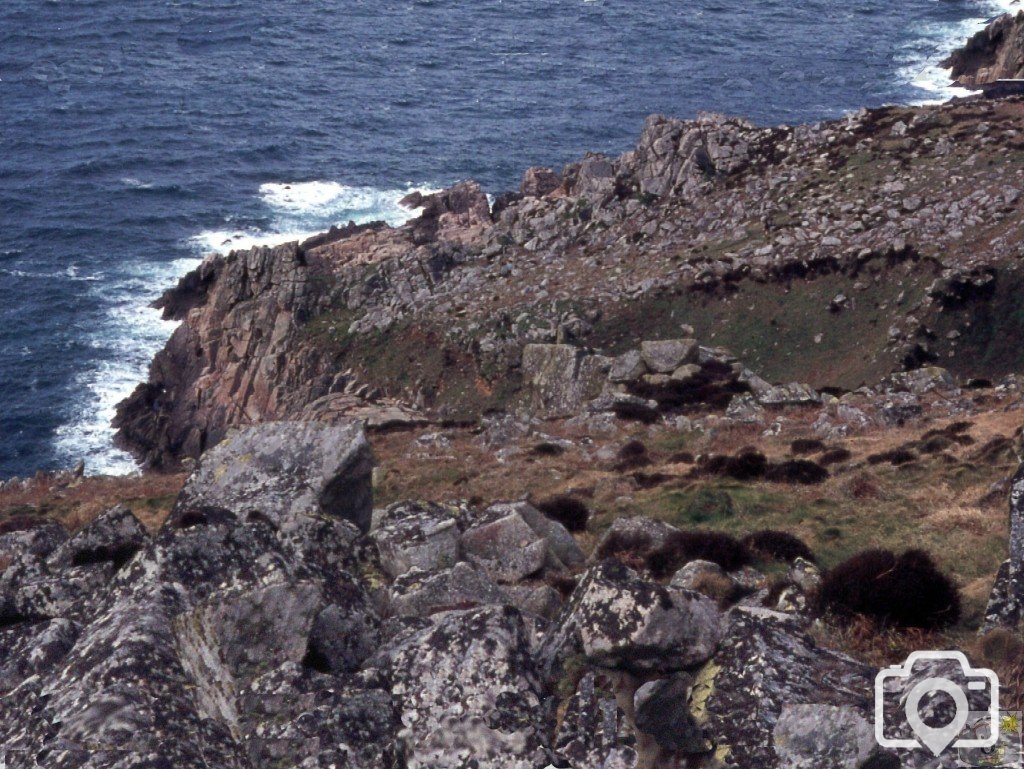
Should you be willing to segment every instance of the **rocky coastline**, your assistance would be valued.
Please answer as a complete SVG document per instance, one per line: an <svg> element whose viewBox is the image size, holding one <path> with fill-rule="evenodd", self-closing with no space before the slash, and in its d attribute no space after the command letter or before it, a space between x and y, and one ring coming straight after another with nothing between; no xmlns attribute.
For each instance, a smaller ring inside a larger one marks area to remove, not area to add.
<svg viewBox="0 0 1024 769"><path fill-rule="evenodd" d="M74 471L0 483L0 767L64 769L678 769L937 769L951 764L926 749L884 749L875 741L874 677L918 647L954 648L1007 677L1006 702L1024 708L1024 351L1024 99L976 96L935 106L874 108L815 125L764 127L721 115L647 118L635 148L616 158L591 153L562 169L529 168L519 188L492 201L474 181L404 201L418 215L402 227L351 223L304 241L210 256L157 302L165 318L180 322L143 384L117 408L117 439L146 470L116 484ZM964 87L1019 76L1021 15L999 18L946 62ZM936 660L882 687L888 735L911 736L903 704L924 678L962 675L951 661ZM948 723L952 705L938 697L924 705L926 721ZM986 710L985 693L973 691L971 709Z"/></svg>

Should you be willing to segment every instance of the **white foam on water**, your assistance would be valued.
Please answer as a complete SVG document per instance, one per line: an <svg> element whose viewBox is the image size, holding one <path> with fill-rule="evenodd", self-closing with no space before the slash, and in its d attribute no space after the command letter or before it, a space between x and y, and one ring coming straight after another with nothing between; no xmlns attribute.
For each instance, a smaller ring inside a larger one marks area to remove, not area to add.
<svg viewBox="0 0 1024 769"><path fill-rule="evenodd" d="M976 0L975 5L978 15L955 24L928 24L917 30L918 38L898 59L901 63L899 78L932 95L919 100L918 104L931 104L940 103L952 98L966 96L976 92L953 85L950 68L945 68L940 64L955 50L963 46L969 38L986 27L991 19L1004 13L1024 9L1021 0Z"/></svg>
<svg viewBox="0 0 1024 769"><path fill-rule="evenodd" d="M55 451L61 465L70 467L84 458L88 474L125 475L139 470L129 454L114 447L112 421L118 404L146 379L150 362L176 328L178 322L162 320L161 312L148 306L208 254L304 239L336 225L382 220L397 227L418 213L400 206L397 202L414 190L429 192L434 190L411 185L403 189L383 190L318 181L297 183L270 183L260 186L259 196L269 215L270 225L265 231L227 228L202 232L189 239L187 246L194 256L156 264L149 263L132 267L119 280L99 282L96 276L79 276L74 268L50 277L91 282L90 288L109 308L99 328L85 330L87 343L96 350L95 362L75 376L75 384L84 395L70 419L56 432Z"/></svg>
<svg viewBox="0 0 1024 769"><path fill-rule="evenodd" d="M416 215L417 211L398 205L402 198L416 190L425 194L438 190L425 186L409 185L402 189L383 190L371 187L349 186L334 182L314 181L297 183L264 183L259 190L260 198L272 214L272 225L265 230L226 227L201 232L191 239L193 247L203 254L214 252L222 253L259 246L272 246L291 241L300 241L327 230L334 225L382 220L396 227Z"/></svg>

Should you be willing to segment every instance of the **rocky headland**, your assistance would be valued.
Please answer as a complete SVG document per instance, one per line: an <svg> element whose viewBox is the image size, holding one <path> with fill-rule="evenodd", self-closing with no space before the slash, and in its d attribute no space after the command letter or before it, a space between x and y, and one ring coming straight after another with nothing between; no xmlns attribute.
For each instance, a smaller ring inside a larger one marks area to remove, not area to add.
<svg viewBox="0 0 1024 769"><path fill-rule="evenodd" d="M926 750L882 750L874 741L874 675L920 648L956 649L1002 676L1004 708L1024 709L1024 469L1020 469L1024 358L1024 98L976 98L934 106L867 109L834 122L767 128L719 115L647 119L635 148L616 158L590 154L560 170L529 168L518 190L489 199L473 181L405 201L418 215L405 225L350 224L301 242L210 256L158 302L178 327L139 388L117 410L118 439L146 468L138 478L106 479L68 472L0 482L0 756L9 768L499 769L869 769L949 766ZM1017 76L1020 16L999 19L949 60L964 85ZM884 688L889 736L909 736L902 705L915 684L932 675L956 676L955 664L932 662ZM949 722L949 702L927 702L925 720Z"/></svg>

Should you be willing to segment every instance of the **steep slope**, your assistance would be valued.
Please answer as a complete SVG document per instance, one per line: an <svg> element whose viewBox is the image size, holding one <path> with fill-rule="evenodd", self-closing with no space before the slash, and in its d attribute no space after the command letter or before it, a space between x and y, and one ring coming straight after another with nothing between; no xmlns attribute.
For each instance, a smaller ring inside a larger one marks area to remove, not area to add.
<svg viewBox="0 0 1024 769"><path fill-rule="evenodd" d="M754 372L771 381L851 389L900 369L938 360L963 379L999 377L1024 366L1018 340L1024 327L1018 267L1022 222L1019 202L1024 156L1019 124L1024 104L1011 100L863 111L838 122L769 129L709 114L687 122L655 116L647 120L636 148L616 159L591 154L559 173L531 168L519 193L499 196L490 212L479 187L469 182L420 201L424 214L404 227L348 226L307 242L213 257L161 300L167 316L184 321L153 365L150 377L118 410L119 441L151 466L169 467L215 443L232 426L278 418L334 419L357 412L382 426L424 417L461 423L493 410L531 409L536 400L534 372L523 372L525 345L562 343L612 356L639 347L641 341L694 335L705 344L725 346Z"/></svg>

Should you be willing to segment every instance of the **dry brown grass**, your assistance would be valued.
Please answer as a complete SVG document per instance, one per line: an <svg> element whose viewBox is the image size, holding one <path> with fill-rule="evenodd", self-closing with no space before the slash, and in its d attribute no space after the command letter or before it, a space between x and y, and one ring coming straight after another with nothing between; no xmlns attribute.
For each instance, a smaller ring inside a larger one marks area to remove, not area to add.
<svg viewBox="0 0 1024 769"><path fill-rule="evenodd" d="M826 618L812 626L812 635L819 644L826 647L840 650L864 662L877 667L882 667L902 661L913 651L924 649L947 649L948 635L941 632L912 628L901 629L883 626L867 617L856 616L846 620Z"/></svg>
<svg viewBox="0 0 1024 769"><path fill-rule="evenodd" d="M52 476L41 475L28 481L26 486L0 491L0 521L15 515L32 515L56 519L71 531L77 530L106 510L118 504L126 504L147 528L154 532L162 524L185 480L185 475L164 475L153 473L147 473L136 476L113 477L105 476L86 477L69 482Z"/></svg>

